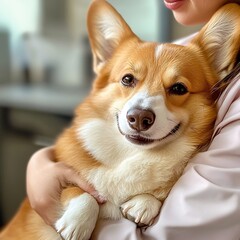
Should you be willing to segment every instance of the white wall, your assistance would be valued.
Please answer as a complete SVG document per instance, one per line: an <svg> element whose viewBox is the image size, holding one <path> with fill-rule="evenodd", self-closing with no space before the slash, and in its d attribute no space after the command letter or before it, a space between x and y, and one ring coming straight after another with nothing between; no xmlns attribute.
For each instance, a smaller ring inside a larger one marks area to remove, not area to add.
<svg viewBox="0 0 240 240"><path fill-rule="evenodd" d="M0 29L3 29L9 32L10 40L10 46L11 52L12 60L11 65L12 71L13 69L11 78L17 78L20 67L18 58L22 57L18 53L18 41L21 35L26 32L36 32L39 27L39 0L0 0Z"/></svg>
<svg viewBox="0 0 240 240"><path fill-rule="evenodd" d="M39 0L0 0L0 27L9 29L11 33L13 39L14 39L24 32L33 32L37 30L39 25Z"/></svg>
<svg viewBox="0 0 240 240"><path fill-rule="evenodd" d="M160 7L162 7L159 0L108 0L120 13L136 34L145 40L155 41L159 40L159 36L161 29L159 21L160 21ZM91 0L68 0L69 12L68 14L71 22L72 30L75 36L87 34L86 23L86 19L87 11L90 1Z"/></svg>

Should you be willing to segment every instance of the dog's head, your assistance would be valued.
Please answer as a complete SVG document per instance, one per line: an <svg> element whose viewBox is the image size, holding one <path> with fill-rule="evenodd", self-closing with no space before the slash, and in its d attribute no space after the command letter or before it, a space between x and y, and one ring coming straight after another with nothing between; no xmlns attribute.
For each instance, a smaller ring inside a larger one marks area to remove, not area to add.
<svg viewBox="0 0 240 240"><path fill-rule="evenodd" d="M210 138L216 114L214 100L211 95L211 89L214 84L226 75L233 69L237 56L240 44L240 6L233 4L226 5L216 13L210 21L186 47L172 44L162 44L141 41L133 32L118 12L104 0L94 0L90 7L88 18L88 29L94 60L94 69L97 75L92 93L95 97L93 103L101 116L106 119L112 118L119 131L128 142L147 149L168 144L177 138L184 137L190 138L192 143L198 145L204 144Z"/></svg>

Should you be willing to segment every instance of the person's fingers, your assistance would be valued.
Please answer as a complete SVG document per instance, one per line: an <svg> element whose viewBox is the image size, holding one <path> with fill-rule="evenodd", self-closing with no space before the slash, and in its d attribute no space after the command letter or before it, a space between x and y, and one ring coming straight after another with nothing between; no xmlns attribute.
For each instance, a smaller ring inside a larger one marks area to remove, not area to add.
<svg viewBox="0 0 240 240"><path fill-rule="evenodd" d="M34 175L30 170L27 176L31 181L28 181L27 186L27 191L29 200L32 208L41 216L45 223L53 227L58 217L60 202L61 193L63 189L70 185L73 185L79 187L90 194L101 204L105 202L105 199L99 195L99 193L89 184L85 181L81 177L73 168L61 162L53 162L49 161L44 165L30 165L34 170ZM41 182L41 185L38 183Z"/></svg>
<svg viewBox="0 0 240 240"><path fill-rule="evenodd" d="M93 196L98 202L98 203L102 204L107 201L106 200L102 195L101 197L97 191L96 191L94 187L82 179L80 175L73 169L72 168L68 168L65 172L64 170L64 180L63 178L64 183L61 184L63 184L62 187L66 187L66 185L74 185L79 187L83 190L87 192Z"/></svg>

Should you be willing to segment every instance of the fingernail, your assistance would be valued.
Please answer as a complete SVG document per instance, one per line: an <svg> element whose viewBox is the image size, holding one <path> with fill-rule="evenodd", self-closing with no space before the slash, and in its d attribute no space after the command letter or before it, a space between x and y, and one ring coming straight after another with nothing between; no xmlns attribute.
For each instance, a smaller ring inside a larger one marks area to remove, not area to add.
<svg viewBox="0 0 240 240"><path fill-rule="evenodd" d="M106 198L100 195L98 195L98 199L100 204L104 204L107 200Z"/></svg>
<svg viewBox="0 0 240 240"><path fill-rule="evenodd" d="M96 198L96 199L98 202L98 203L102 204L106 202L108 200L106 198L101 195L96 191L91 194Z"/></svg>

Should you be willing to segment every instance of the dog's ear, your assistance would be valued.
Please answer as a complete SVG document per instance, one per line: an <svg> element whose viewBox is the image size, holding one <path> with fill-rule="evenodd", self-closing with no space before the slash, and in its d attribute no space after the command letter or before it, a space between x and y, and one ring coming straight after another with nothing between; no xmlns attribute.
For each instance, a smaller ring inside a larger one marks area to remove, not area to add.
<svg viewBox="0 0 240 240"><path fill-rule="evenodd" d="M220 79L224 78L228 74L232 71L233 68L236 63L240 47L240 6L236 4L227 4L218 10L200 32L192 41L192 43L198 45L205 56L207 61L209 61L210 65L213 66Z"/></svg>
<svg viewBox="0 0 240 240"><path fill-rule="evenodd" d="M88 13L88 21L87 19L89 37L91 45L94 61L94 71L98 74L104 64L112 55L118 45L123 41L131 37L135 37L133 32L118 12L108 3L104 0L94 0L90 6Z"/></svg>

